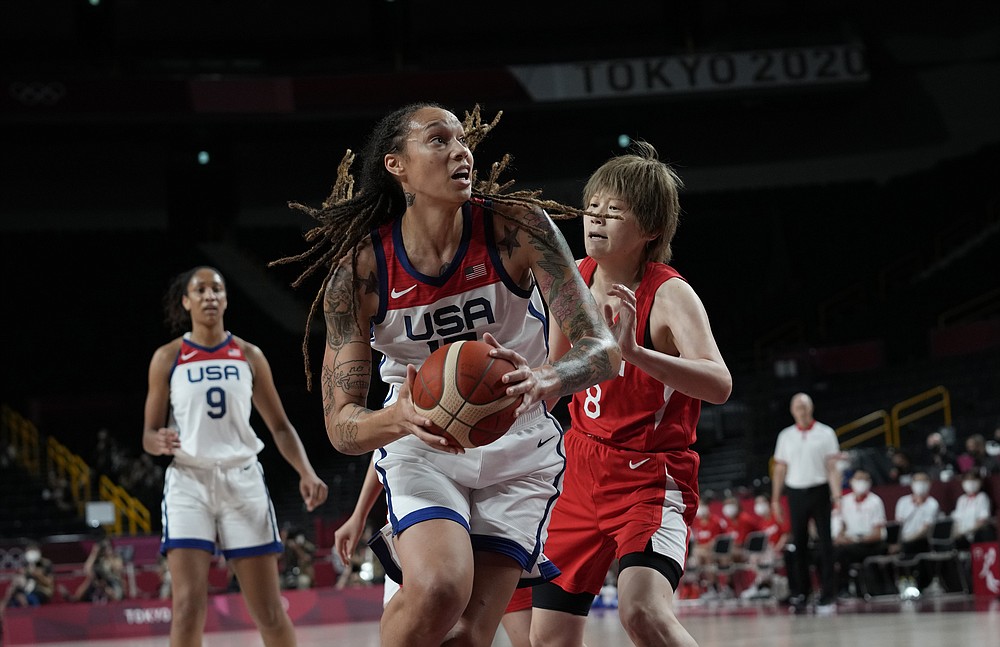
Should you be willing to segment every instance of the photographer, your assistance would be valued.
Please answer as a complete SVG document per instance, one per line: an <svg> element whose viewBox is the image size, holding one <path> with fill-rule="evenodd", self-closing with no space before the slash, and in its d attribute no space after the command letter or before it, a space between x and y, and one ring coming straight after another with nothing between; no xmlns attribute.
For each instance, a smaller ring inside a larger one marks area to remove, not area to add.
<svg viewBox="0 0 1000 647"><path fill-rule="evenodd" d="M5 594L0 608L37 606L48 603L53 595L54 587L54 581L52 573L52 564L50 560L42 556L40 547L36 542L31 542L25 547L23 568L12 580Z"/></svg>
<svg viewBox="0 0 1000 647"><path fill-rule="evenodd" d="M84 571L86 578L80 585L73 596L73 600L100 603L122 600L123 596L124 562L120 554L116 552L110 539L103 539L94 545L84 565Z"/></svg>

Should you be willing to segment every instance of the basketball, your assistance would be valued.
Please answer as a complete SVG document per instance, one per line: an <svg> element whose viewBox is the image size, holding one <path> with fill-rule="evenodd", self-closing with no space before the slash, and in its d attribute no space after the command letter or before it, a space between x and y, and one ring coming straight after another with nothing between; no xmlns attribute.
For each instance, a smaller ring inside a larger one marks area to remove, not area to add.
<svg viewBox="0 0 1000 647"><path fill-rule="evenodd" d="M470 448L489 444L502 437L514 422L514 411L521 404L522 396L508 396L501 376L516 368L509 360L489 356L492 346L483 341L457 341L443 346L432 353L419 369L413 386L412 399L416 411L432 421L431 431L448 439L450 444Z"/></svg>

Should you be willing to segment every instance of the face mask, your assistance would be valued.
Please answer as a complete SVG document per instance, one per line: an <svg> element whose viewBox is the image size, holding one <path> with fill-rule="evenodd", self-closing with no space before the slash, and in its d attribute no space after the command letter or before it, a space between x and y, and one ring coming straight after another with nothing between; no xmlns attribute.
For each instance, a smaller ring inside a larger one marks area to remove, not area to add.
<svg viewBox="0 0 1000 647"><path fill-rule="evenodd" d="M842 473L847 471L850 466L850 462L845 460L837 460L836 465L837 469Z"/></svg>
<svg viewBox="0 0 1000 647"><path fill-rule="evenodd" d="M40 560L41 556L40 551L32 549L25 552L24 556L26 561L31 564L35 564Z"/></svg>
<svg viewBox="0 0 1000 647"><path fill-rule="evenodd" d="M911 489L914 495L921 496L926 496L930 489L930 483L925 481L916 481L912 483Z"/></svg>
<svg viewBox="0 0 1000 647"><path fill-rule="evenodd" d="M871 485L869 481L860 479L856 479L851 481L851 488L854 493L859 495L867 493L869 490Z"/></svg>
<svg viewBox="0 0 1000 647"><path fill-rule="evenodd" d="M980 485L979 481L971 480L963 481L962 486L966 494L972 495L978 493L980 489Z"/></svg>
<svg viewBox="0 0 1000 647"><path fill-rule="evenodd" d="M756 502L754 505L754 511L757 516L763 517L769 512L770 508L769 504L765 502Z"/></svg>
<svg viewBox="0 0 1000 647"><path fill-rule="evenodd" d="M727 504L723 506L723 514L727 517L731 518L737 516L739 510L739 506L735 504Z"/></svg>

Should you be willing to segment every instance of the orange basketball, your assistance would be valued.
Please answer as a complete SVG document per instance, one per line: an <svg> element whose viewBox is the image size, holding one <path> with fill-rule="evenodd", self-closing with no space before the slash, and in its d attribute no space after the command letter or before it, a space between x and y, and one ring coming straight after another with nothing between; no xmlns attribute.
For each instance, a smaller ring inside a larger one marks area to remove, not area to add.
<svg viewBox="0 0 1000 647"><path fill-rule="evenodd" d="M419 369L413 388L412 399L416 411L432 421L431 431L448 439L451 444L468 448L482 446L493 442L505 434L515 420L514 411L521 404L522 396L508 396L501 377L515 368L508 360L489 356L492 346L482 341L457 341L443 346L432 353Z"/></svg>

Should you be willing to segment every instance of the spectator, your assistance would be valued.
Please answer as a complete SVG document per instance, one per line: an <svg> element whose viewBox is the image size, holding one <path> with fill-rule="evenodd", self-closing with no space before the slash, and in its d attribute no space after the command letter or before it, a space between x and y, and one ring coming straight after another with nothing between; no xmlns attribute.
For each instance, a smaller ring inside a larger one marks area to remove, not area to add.
<svg viewBox="0 0 1000 647"><path fill-rule="evenodd" d="M915 472L911 484L911 493L899 498L895 507L894 518L900 525L900 551L904 557L909 558L918 553L929 551L928 536L931 528L940 513L939 502L930 494L931 478L924 472Z"/></svg>
<svg viewBox="0 0 1000 647"><path fill-rule="evenodd" d="M989 499L985 493L981 491L982 478L976 469L964 472L962 486L964 493L957 501L952 516L954 520L953 531L957 548L967 551L972 543L987 541L992 541L996 539L996 529L991 523L991 507Z"/></svg>
<svg viewBox="0 0 1000 647"><path fill-rule="evenodd" d="M755 515L743 510L740 501L734 496L729 496L724 500L722 510L726 532L733 535L736 548L737 558L740 548L744 543L748 534L759 529Z"/></svg>
<svg viewBox="0 0 1000 647"><path fill-rule="evenodd" d="M910 485L913 478L914 469L909 455L901 450L896 450L890 454L890 458L891 466L889 470L889 482L905 486Z"/></svg>
<svg viewBox="0 0 1000 647"><path fill-rule="evenodd" d="M772 508L770 500L767 495L761 494L754 499L754 513L757 517L756 521L757 529L766 533L771 551L775 555L780 555L784 550L789 536L790 528L786 520L778 520L772 513Z"/></svg>
<svg viewBox="0 0 1000 647"><path fill-rule="evenodd" d="M99 603L122 600L124 593L124 562L119 554L115 550L110 539L103 539L94 545L84 565L85 579L72 596L72 600Z"/></svg>
<svg viewBox="0 0 1000 647"><path fill-rule="evenodd" d="M838 528L834 538L834 554L837 571L838 590L842 596L848 593L849 578L860 575L850 570L853 565L861 563L866 557L885 553L886 516L884 502L879 496L871 491L872 480L870 475L864 470L857 470L851 480L851 494L843 496L841 500Z"/></svg>
<svg viewBox="0 0 1000 647"><path fill-rule="evenodd" d="M32 541L26 545L24 553L24 562L19 572L13 577L0 606L0 610L9 607L24 607L37 606L48 603L51 599L54 589L54 581L51 561L42 555L40 544Z"/></svg>
<svg viewBox="0 0 1000 647"><path fill-rule="evenodd" d="M965 443L966 451L957 458L957 466L960 473L964 474L971 470L977 471L982 478L998 471L996 459L987 453L985 440L982 434L973 434L967 438Z"/></svg>
<svg viewBox="0 0 1000 647"><path fill-rule="evenodd" d="M994 430L992 439L986 442L986 453L990 456L1000 461L1000 436L1000 425Z"/></svg>
<svg viewBox="0 0 1000 647"><path fill-rule="evenodd" d="M281 530L280 534L284 549L282 560L282 587L286 589L305 589L312 588L315 577L314 561L316 550L316 546L306 538L305 533L299 528L292 526L287 526Z"/></svg>
<svg viewBox="0 0 1000 647"><path fill-rule="evenodd" d="M923 462L923 471L927 472L931 480L949 481L957 469L957 461L954 455L948 448L940 431L929 434L926 440L927 453Z"/></svg>

